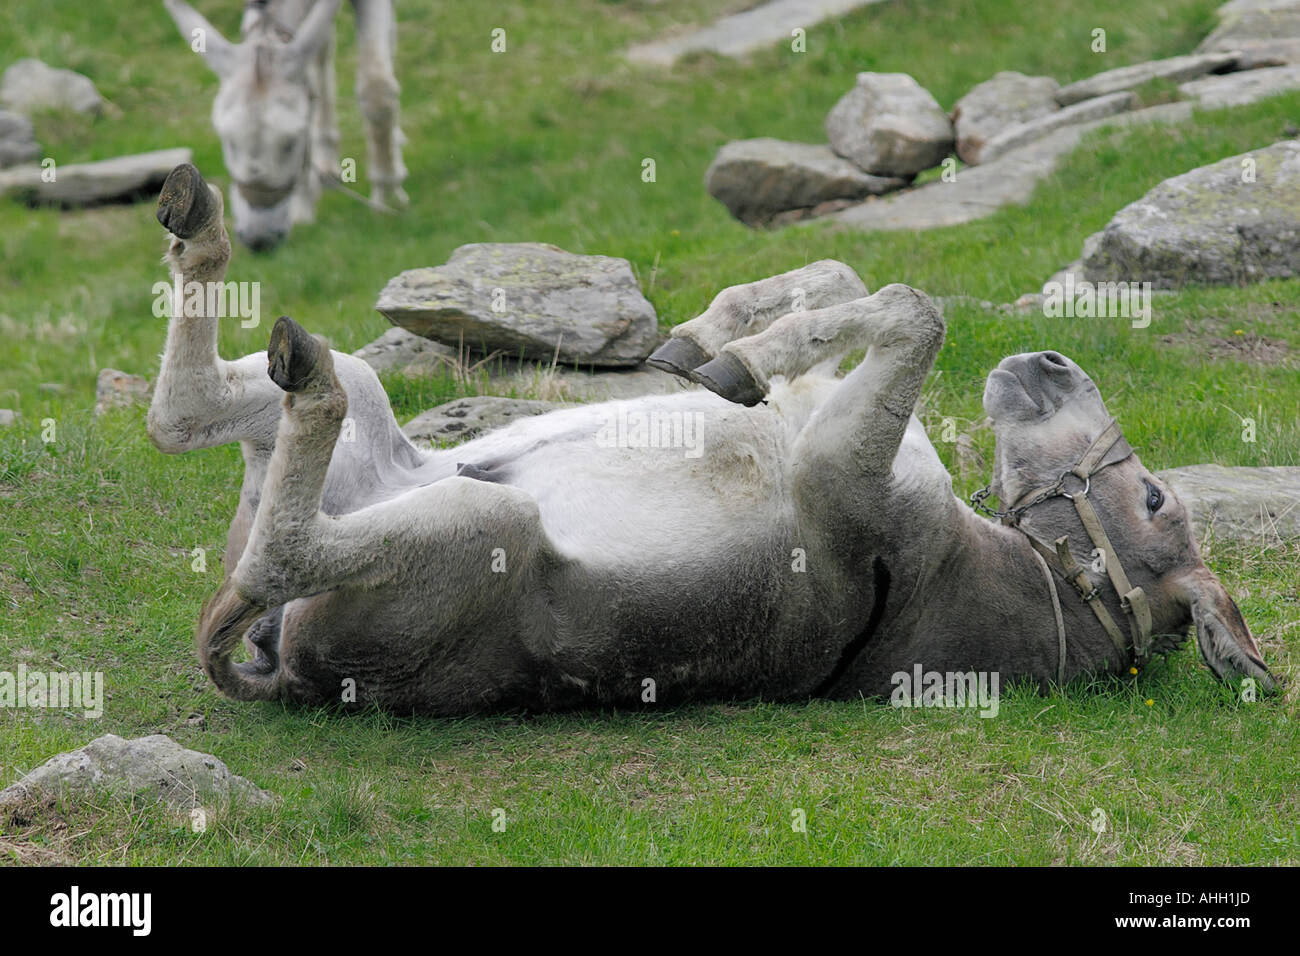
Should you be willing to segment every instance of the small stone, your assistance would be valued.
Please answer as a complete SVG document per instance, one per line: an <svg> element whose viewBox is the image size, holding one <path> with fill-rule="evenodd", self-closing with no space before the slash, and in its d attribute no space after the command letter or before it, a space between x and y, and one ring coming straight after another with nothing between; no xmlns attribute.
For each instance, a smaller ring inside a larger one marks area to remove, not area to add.
<svg viewBox="0 0 1300 956"><path fill-rule="evenodd" d="M140 376L126 373L115 369L107 368L100 371L97 378L95 414L101 414L109 408L128 407L134 404L148 404L151 388L148 380Z"/></svg>
<svg viewBox="0 0 1300 956"><path fill-rule="evenodd" d="M1031 121L1059 109L1054 96L1060 85L1051 77L1028 76L1014 71L1003 71L973 88L955 105L952 116L955 131L957 155L968 165L976 165L983 161L982 152L986 143L1008 128Z"/></svg>
<svg viewBox="0 0 1300 956"><path fill-rule="evenodd" d="M954 149L954 133L952 124L933 96L907 73L858 73L856 86L836 103L825 121L831 149L871 175L906 178L937 165Z"/></svg>
<svg viewBox="0 0 1300 956"><path fill-rule="evenodd" d="M103 106L103 100L92 81L83 75L70 70L51 67L38 59L26 58L11 63L0 79L0 104L27 115L40 110L50 109L89 113L99 113Z"/></svg>

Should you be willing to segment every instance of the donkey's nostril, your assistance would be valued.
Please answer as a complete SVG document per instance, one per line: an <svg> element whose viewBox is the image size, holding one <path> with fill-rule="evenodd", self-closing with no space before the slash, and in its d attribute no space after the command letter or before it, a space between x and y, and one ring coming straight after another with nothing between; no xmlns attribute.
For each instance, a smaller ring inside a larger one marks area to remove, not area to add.
<svg viewBox="0 0 1300 956"><path fill-rule="evenodd" d="M1053 351L1046 351L1040 354L1042 360L1049 370L1063 370L1068 368L1067 361L1062 355Z"/></svg>

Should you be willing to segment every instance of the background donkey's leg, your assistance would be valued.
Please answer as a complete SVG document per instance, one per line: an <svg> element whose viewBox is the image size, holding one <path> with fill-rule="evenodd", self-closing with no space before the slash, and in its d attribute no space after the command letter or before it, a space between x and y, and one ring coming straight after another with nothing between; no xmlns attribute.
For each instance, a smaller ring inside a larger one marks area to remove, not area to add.
<svg viewBox="0 0 1300 956"><path fill-rule="evenodd" d="M402 159L401 146L405 139L399 127L399 87L394 70L396 23L391 0L352 0L357 19L358 53L357 95L365 121L368 150L368 177L372 185L372 199L390 205L404 208L410 201L402 187L408 173Z"/></svg>
<svg viewBox="0 0 1300 956"><path fill-rule="evenodd" d="M867 296L867 288L849 266L834 260L821 260L799 269L751 283L729 287L718 294L703 314L673 328L670 340L653 353L647 363L670 373L689 377L692 370L710 360L731 340L761 333L775 320L790 313L819 309Z"/></svg>

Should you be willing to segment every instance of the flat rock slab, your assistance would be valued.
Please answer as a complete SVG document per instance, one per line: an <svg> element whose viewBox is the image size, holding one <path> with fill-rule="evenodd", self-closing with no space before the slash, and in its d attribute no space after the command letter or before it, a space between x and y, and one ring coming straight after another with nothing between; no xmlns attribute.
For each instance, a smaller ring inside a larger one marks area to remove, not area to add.
<svg viewBox="0 0 1300 956"><path fill-rule="evenodd" d="M974 166L983 161L982 151L986 143L1010 127L1035 120L1059 109L1054 96L1060 85L1052 77L1030 76L1012 71L1001 71L990 79L974 87L955 104L952 115L956 138L956 152L963 162Z"/></svg>
<svg viewBox="0 0 1300 956"><path fill-rule="evenodd" d="M576 368L543 362L522 361L503 356L481 364L469 377L477 382L480 378L487 388L518 394L543 394L567 401L600 401L670 393L695 386L682 379L645 365L611 369ZM467 364L457 350L395 326L354 354L368 363L378 372L402 374L415 377L433 374Z"/></svg>
<svg viewBox="0 0 1300 956"><path fill-rule="evenodd" d="M1088 99L1007 128L985 143L981 153L981 162L986 163L1016 149L1022 148L1062 128L1079 125L1107 118L1131 110L1138 100L1135 93L1124 91Z"/></svg>
<svg viewBox="0 0 1300 956"><path fill-rule="evenodd" d="M191 161L193 152L187 148L175 148L81 164L60 165L53 167L54 182L45 182L42 175L48 173L38 165L24 165L0 172L0 195L12 195L32 204L51 204L66 207L85 206L117 201L141 199L157 194L170 171L176 166Z"/></svg>
<svg viewBox="0 0 1300 956"><path fill-rule="evenodd" d="M1160 472L1159 476L1171 487L1191 513L1193 525L1199 536L1211 532L1218 537L1244 541L1283 539L1300 539L1300 467L1228 467L1212 464L1178 468Z"/></svg>
<svg viewBox="0 0 1300 956"><path fill-rule="evenodd" d="M1213 51L1193 54L1135 64L1110 70L1060 88L1054 96L1059 105L1066 106L1099 96L1130 90L1154 79L1161 79L1178 84L1208 74L1228 71L1236 66L1238 58L1236 51L1222 52Z"/></svg>
<svg viewBox="0 0 1300 956"><path fill-rule="evenodd" d="M790 41L795 28L809 30L819 23L880 1L876 0L770 0L765 3L739 13L724 17L709 26L681 35L634 46L626 50L625 57L635 63L659 66L670 66L683 55L694 52L711 52L732 57L739 57L781 41Z"/></svg>
<svg viewBox="0 0 1300 956"><path fill-rule="evenodd" d="M721 148L706 173L705 181L708 192L725 205L736 219L753 224L763 224L777 214L794 210L813 209L821 204L838 200L854 201L896 190L907 185L911 178L873 176L837 155L827 146L760 138L727 143Z"/></svg>
<svg viewBox="0 0 1300 956"><path fill-rule="evenodd" d="M1240 284L1300 275L1300 141L1290 140L1204 166L1161 183L1142 198L1120 210L1104 230L1085 241L1082 258L1087 280L1151 282L1155 288L1170 289L1192 284ZM1253 171L1252 181L1244 181L1247 168Z"/></svg>
<svg viewBox="0 0 1300 956"><path fill-rule="evenodd" d="M487 396L477 396L454 400L419 414L401 429L412 442L441 445L465 441L521 418L536 416L559 408L566 407L566 403Z"/></svg>
<svg viewBox="0 0 1300 956"><path fill-rule="evenodd" d="M25 58L12 63L0 78L0 104L25 114L47 109L91 113L98 113L103 108L103 100L91 79L71 70L54 68L37 59Z"/></svg>
<svg viewBox="0 0 1300 956"><path fill-rule="evenodd" d="M1039 182L1055 169L1061 157L1073 149L1087 132L1106 125L1122 126L1150 122L1183 122L1192 116L1191 103L1171 103L1156 106L1057 130L1025 147L1007 153L993 161L959 171L954 182L934 181L919 187L860 204L829 217L852 228L867 230L928 229L962 224L986 217L1004 206L1028 202Z"/></svg>
<svg viewBox="0 0 1300 956"><path fill-rule="evenodd" d="M605 366L638 366L658 343L656 312L640 291L628 261L612 257L579 255L542 243L469 244L458 248L444 266L409 270L390 280L381 293L375 308L394 324L444 344L489 353L499 350L514 357Z"/></svg>
<svg viewBox="0 0 1300 956"><path fill-rule="evenodd" d="M1269 97L1300 89L1300 66L1281 66L1206 77L1181 84L1178 89L1182 95L1197 102L1202 108L1218 108L1247 105Z"/></svg>
<svg viewBox="0 0 1300 956"><path fill-rule="evenodd" d="M40 154L40 148L34 137L32 123L22 114L8 110L0 109L0 169L35 160Z"/></svg>
<svg viewBox="0 0 1300 956"><path fill-rule="evenodd" d="M866 172L879 176L909 177L938 165L953 149L955 141L952 123L932 95L907 73L862 72L857 75L855 86L836 103L826 118L825 127L832 150Z"/></svg>
<svg viewBox="0 0 1300 956"><path fill-rule="evenodd" d="M259 788L246 779L232 773L222 761L211 755L186 749L164 734L126 740L111 733L93 740L83 748L55 756L0 793L0 808L16 809L39 802L64 799L94 801L105 796L129 800L136 804L162 802L182 810L228 802L250 805L266 805L274 801L274 795Z"/></svg>
<svg viewBox="0 0 1300 956"><path fill-rule="evenodd" d="M1300 3L1295 0L1244 0L1244 2L1231 2L1218 9L1219 25L1197 48L1197 52L1236 52L1240 54L1240 67L1291 64L1300 64Z"/></svg>

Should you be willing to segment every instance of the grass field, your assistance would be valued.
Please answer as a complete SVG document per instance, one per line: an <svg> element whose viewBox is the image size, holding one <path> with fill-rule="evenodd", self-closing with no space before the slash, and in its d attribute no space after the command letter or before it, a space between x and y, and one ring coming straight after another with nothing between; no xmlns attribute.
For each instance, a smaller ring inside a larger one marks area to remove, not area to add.
<svg viewBox="0 0 1300 956"><path fill-rule="evenodd" d="M283 797L274 810L213 810L206 833L158 807L65 808L23 823L0 822L0 857L19 862L184 863L1300 863L1300 733L1294 693L1251 704L1214 682L1189 645L1132 681L1074 685L1047 696L1013 688L995 720L960 711L895 709L878 703L737 703L665 711L433 721L237 704L220 697L200 673L191 644L198 609L220 582L222 542L239 493L240 455L231 447L166 458L147 442L141 409L92 418L95 373L105 365L154 377L165 328L150 312L164 239L149 203L65 213L0 204L0 406L18 410L18 424L0 431L0 667L104 671L106 714L95 722L71 713L0 710L0 785L99 734L170 734ZM807 54L778 47L742 62L698 55L669 72L626 66L621 48L745 4L736 0L588 1L398 3L410 211L399 219L377 216L336 193L272 255L236 251L229 279L260 280L265 311L290 314L343 349L357 349L388 327L372 306L385 280L405 268L439 263L464 242L529 240L630 259L665 328L696 315L719 289L831 256L851 264L872 288L897 280L936 294L1006 302L1037 288L1119 209L1168 176L1280 139L1300 117L1300 93L1199 116L1189 125L1094 133L1028 204L963 227L918 233L858 234L821 224L761 233L738 225L702 188L703 171L723 141L756 135L817 142L825 113L861 70L909 71L946 106L1001 68L1074 80L1108 68L1189 51L1212 26L1218 0L890 0L809 32ZM959 305L925 395L925 419L955 475L954 446L938 441L939 421L978 422L983 376L1007 353L1057 348L1087 368L1147 466L1296 464L1300 459L1300 281L1240 288L1191 290L1159 299L1148 330L1109 320L1017 318ZM216 81L187 49L159 4L92 5L10 0L0 41L0 66L27 54L87 73L118 110L100 119L46 116L36 126L45 153L64 163L189 144L202 171L226 184L208 114ZM1237 599L1274 671L1292 674L1300 639L1300 544L1208 542L1208 561ZM355 48L347 16L339 21L343 155L365 156L351 83ZM400 420L456 393L454 382L388 382ZM269 329L231 326L222 330L225 356L264 349ZM240 5L211 0L198 5L233 35ZM1092 28L1107 29L1108 53L1090 52ZM507 29L507 53L490 52L494 27ZM1257 420L1257 441L1243 442L1241 416ZM985 481L972 473L956 481L963 496ZM193 549L206 549L207 571L192 571ZM640 179L645 157L656 160L656 182ZM975 430L976 447L988 456L992 436ZM791 827L797 809L807 814L807 833ZM58 440L41 441L49 418Z"/></svg>

